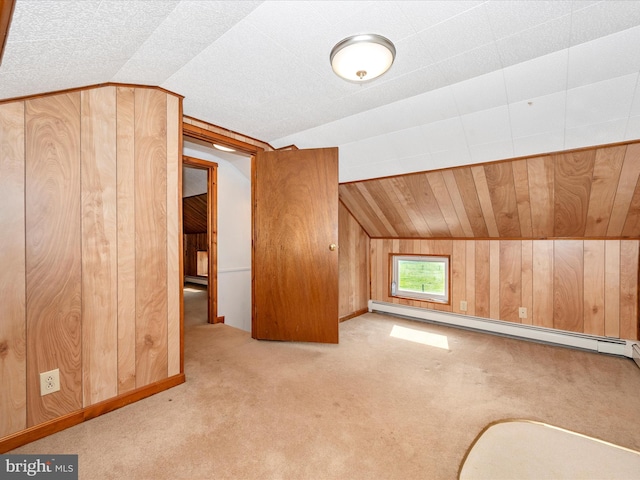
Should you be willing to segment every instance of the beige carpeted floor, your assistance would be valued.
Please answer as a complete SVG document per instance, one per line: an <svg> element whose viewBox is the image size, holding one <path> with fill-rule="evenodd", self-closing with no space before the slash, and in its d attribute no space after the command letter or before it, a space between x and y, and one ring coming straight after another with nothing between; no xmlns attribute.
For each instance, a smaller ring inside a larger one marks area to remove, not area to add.
<svg viewBox="0 0 640 480"><path fill-rule="evenodd" d="M222 324L190 326L185 331L185 384L23 447L14 453L78 453L80 479L454 479L468 447L487 424L504 418L521 418L541 421L638 450L640 446L640 370L631 360L542 345L367 313L340 325L340 345L324 345L254 341L247 333Z"/></svg>

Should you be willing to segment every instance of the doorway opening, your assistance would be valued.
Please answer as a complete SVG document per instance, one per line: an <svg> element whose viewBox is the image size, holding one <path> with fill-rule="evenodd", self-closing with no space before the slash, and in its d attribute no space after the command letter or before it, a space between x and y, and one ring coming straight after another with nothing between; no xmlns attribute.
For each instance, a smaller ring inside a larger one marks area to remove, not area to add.
<svg viewBox="0 0 640 480"><path fill-rule="evenodd" d="M206 323L217 323L222 320L217 315L217 163L183 155L183 246L185 321L187 325Z"/></svg>

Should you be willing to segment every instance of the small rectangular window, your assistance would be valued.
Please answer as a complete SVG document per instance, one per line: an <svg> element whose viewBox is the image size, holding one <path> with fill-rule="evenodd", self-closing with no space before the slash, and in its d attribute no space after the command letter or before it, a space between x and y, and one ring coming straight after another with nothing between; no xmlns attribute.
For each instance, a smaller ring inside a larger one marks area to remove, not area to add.
<svg viewBox="0 0 640 480"><path fill-rule="evenodd" d="M402 297L441 303L449 303L449 256L413 255L392 255L391 296Z"/></svg>

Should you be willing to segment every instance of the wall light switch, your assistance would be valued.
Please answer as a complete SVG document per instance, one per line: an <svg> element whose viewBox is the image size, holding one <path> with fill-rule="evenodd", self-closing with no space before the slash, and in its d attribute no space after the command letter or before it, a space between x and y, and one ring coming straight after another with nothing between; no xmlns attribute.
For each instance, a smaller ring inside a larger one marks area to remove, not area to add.
<svg viewBox="0 0 640 480"><path fill-rule="evenodd" d="M464 312L465 310L466 312L468 307L467 305L467 301L466 301L462 300L464 301L460 301L460 310Z"/></svg>
<svg viewBox="0 0 640 480"><path fill-rule="evenodd" d="M526 319L527 317L527 308L525 307L519 307L518 313L520 319Z"/></svg>

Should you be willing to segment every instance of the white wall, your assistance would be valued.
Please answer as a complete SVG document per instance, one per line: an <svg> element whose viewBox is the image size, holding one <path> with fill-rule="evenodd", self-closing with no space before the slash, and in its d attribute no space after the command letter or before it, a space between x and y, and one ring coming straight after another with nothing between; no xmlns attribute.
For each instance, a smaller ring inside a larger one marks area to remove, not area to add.
<svg viewBox="0 0 640 480"><path fill-rule="evenodd" d="M184 141L184 154L193 157L216 162L218 166L217 176L218 187L218 316L225 316L225 324L248 331L251 329L251 189L250 180L246 175L249 158L231 157L223 155L230 160L224 159L222 154L214 149Z"/></svg>

